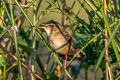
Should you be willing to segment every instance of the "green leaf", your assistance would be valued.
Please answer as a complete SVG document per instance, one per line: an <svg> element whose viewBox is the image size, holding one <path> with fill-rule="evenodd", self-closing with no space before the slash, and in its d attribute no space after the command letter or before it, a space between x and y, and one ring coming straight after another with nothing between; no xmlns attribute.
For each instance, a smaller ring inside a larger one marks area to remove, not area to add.
<svg viewBox="0 0 120 80"><path fill-rule="evenodd" d="M52 3L55 4L55 2L58 0L51 0Z"/></svg>
<svg viewBox="0 0 120 80"><path fill-rule="evenodd" d="M20 47L29 54L31 53L32 49L28 44L26 41L19 37L17 39L18 46Z"/></svg>

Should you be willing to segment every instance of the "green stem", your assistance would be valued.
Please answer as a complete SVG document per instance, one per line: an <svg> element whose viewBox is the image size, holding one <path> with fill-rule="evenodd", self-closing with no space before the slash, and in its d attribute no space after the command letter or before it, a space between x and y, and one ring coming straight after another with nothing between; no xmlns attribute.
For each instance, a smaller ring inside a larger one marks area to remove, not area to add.
<svg viewBox="0 0 120 80"><path fill-rule="evenodd" d="M20 59L20 55L18 49L17 39L16 35L15 24L13 14L12 8L13 10L11 2L12 4L12 2L13 1L9 0L10 6L10 11L12 24L13 32L14 39L16 52L16 55L18 59L18 67L19 71L20 75L19 73L20 77L20 80L23 80L22 71L21 63Z"/></svg>
<svg viewBox="0 0 120 80"><path fill-rule="evenodd" d="M35 44L36 46L35 40L36 42L35 32L36 20L36 0L33 5L33 22L32 35L32 45L33 53L31 54L31 58L32 62L31 65L33 74L35 72L34 67L35 69L34 63L35 65L35 59L36 61L35 57L36 59L35 48ZM31 75L32 79L30 80L34 80L34 76Z"/></svg>
<svg viewBox="0 0 120 80"><path fill-rule="evenodd" d="M6 80L6 58L4 61L4 71L3 76L4 76L3 80ZM5 54L4 57L5 59Z"/></svg>

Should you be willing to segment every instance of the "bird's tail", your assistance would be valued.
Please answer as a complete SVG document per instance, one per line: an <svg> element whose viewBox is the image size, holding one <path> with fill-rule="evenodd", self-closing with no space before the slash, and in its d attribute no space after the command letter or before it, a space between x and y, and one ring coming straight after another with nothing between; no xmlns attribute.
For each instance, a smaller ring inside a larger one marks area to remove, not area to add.
<svg viewBox="0 0 120 80"><path fill-rule="evenodd" d="M80 54L76 56L77 59L82 60L86 58L86 56L85 52L82 51L79 53Z"/></svg>
<svg viewBox="0 0 120 80"><path fill-rule="evenodd" d="M82 60L86 58L86 56L85 52L82 51L73 59L78 60ZM72 55L67 55L67 59L68 61L72 59L76 54ZM61 54L59 54L62 59L65 59L65 55ZM78 51L78 50L77 49L77 51ZM77 52L76 51L76 53L77 53Z"/></svg>

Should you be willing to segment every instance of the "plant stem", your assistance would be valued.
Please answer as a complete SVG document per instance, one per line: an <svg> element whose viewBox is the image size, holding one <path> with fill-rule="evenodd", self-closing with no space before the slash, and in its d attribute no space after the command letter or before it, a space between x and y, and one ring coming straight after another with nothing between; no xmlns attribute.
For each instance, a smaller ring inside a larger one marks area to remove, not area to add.
<svg viewBox="0 0 120 80"><path fill-rule="evenodd" d="M20 55L18 49L17 39L16 35L15 24L13 14L12 8L13 10L11 2L12 4L12 1L10 0L9 1L10 5L10 9L11 19L13 32L14 39L16 52L16 55L18 59L18 67L19 71L20 75L19 73L20 77L20 80L23 80L22 71L21 63L20 59Z"/></svg>
<svg viewBox="0 0 120 80"><path fill-rule="evenodd" d="M105 49L106 47L105 54L105 58L106 62L105 60L106 64L106 80L108 80L109 79L108 74L108 60L109 62L108 58L109 60L108 55L108 48L107 47L108 43L108 39L107 41L108 37L108 34L106 33L108 33L106 29L104 33L105 37ZM104 0L104 12L107 17L106 4L106 0ZM106 25L104 25L104 28L106 28Z"/></svg>
<svg viewBox="0 0 120 80"><path fill-rule="evenodd" d="M32 60L31 64L32 72L33 73L36 71L34 70L35 68L34 64L35 66L36 55L35 50L36 52L35 47L36 43L35 42L36 40L35 33L36 19L36 0L33 5L33 22L32 35L32 45L33 53L31 53L31 62ZM34 80L34 76L32 74L31 76L31 80Z"/></svg>

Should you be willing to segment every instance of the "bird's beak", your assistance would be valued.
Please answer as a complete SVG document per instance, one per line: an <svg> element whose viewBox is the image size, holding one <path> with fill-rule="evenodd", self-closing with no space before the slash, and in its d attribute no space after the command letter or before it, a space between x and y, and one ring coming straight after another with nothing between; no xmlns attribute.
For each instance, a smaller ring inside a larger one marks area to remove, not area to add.
<svg viewBox="0 0 120 80"><path fill-rule="evenodd" d="M40 27L38 27L43 29L46 28L45 24L40 24Z"/></svg>

